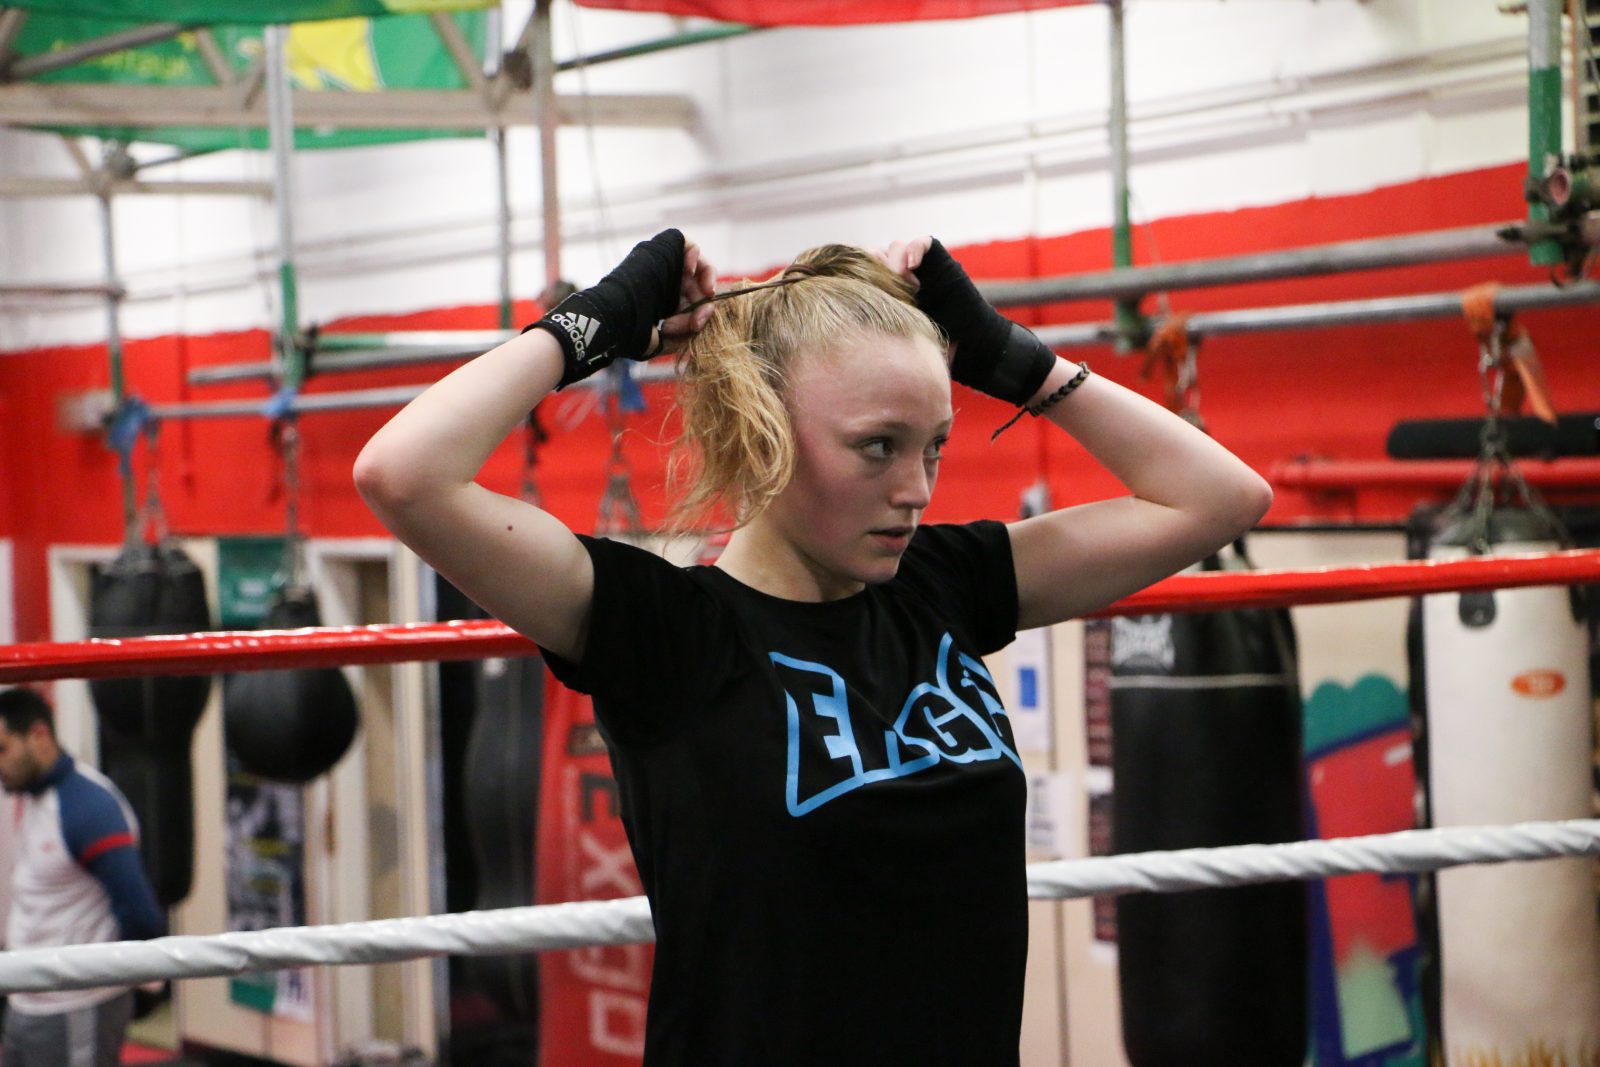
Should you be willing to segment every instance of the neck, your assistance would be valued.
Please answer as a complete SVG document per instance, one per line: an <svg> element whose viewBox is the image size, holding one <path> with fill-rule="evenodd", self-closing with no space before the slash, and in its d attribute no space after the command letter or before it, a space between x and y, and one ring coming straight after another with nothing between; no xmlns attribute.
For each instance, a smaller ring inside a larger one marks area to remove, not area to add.
<svg viewBox="0 0 1600 1067"><path fill-rule="evenodd" d="M56 781L59 776L57 772L61 770L63 765L62 756L64 755L58 746L52 743L48 747L41 745L34 755L40 769L38 775L23 788L30 793L41 793Z"/></svg>
<svg viewBox="0 0 1600 1067"><path fill-rule="evenodd" d="M718 568L746 585L766 594L783 599L816 603L845 598L864 589L864 583L828 571L800 551L762 516L734 532L716 564Z"/></svg>

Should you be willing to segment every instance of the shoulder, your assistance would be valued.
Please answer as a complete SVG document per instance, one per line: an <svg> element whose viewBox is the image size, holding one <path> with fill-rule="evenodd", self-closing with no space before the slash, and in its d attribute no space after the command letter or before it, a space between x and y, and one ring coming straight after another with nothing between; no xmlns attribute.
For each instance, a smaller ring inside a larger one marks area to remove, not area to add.
<svg viewBox="0 0 1600 1067"><path fill-rule="evenodd" d="M892 586L921 600L948 621L963 620L978 647L985 653L1005 646L1014 636L1017 619L1017 581L1008 528L998 521L985 520L964 524L931 524L919 527L903 558Z"/></svg>
<svg viewBox="0 0 1600 1067"><path fill-rule="evenodd" d="M963 524L927 524L918 528L903 558L898 580L911 584L931 580L948 581L952 575L969 575L984 581L995 580L1004 575L1014 575L1009 532L1004 524L992 519Z"/></svg>
<svg viewBox="0 0 1600 1067"><path fill-rule="evenodd" d="M132 821L123 799L113 783L98 771L80 764L56 786L62 832L74 854L83 859L83 854L109 839L132 834Z"/></svg>

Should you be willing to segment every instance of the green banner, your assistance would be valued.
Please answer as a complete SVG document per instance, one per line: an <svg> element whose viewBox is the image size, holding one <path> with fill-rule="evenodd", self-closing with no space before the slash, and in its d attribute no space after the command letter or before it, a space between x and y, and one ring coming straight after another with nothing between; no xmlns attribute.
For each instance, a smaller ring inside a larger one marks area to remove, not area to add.
<svg viewBox="0 0 1600 1067"><path fill-rule="evenodd" d="M292 24L286 52L291 84L300 91L378 92L390 89L458 90L467 85L426 15L408 15L379 18L353 17ZM216 86L192 31L167 40L106 54L30 78L34 82L131 84L196 87ZM96 127L56 128L64 132L115 140L166 143L197 152L231 148L265 148L269 140L265 128L163 127ZM34 14L25 19L12 47L20 57L47 55L86 41L135 28L138 23L106 21L60 15ZM295 148L339 147L438 137L481 136L456 130L338 130L297 128ZM239 75L249 70L265 50L260 25L223 24L209 27L227 63ZM488 18L482 11L457 11L451 15L476 57L484 55Z"/></svg>
<svg viewBox="0 0 1600 1067"><path fill-rule="evenodd" d="M266 24L399 14L483 9L495 6L498 0L9 0L7 6L47 15L61 15L134 22L174 22L207 26L231 23Z"/></svg>

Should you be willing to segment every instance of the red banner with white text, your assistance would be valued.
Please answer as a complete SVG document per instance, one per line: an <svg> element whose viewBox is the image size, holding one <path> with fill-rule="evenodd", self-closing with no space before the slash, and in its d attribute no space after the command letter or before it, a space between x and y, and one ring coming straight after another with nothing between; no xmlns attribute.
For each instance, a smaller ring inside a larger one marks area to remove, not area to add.
<svg viewBox="0 0 1600 1067"><path fill-rule="evenodd" d="M760 26L833 25L970 18L1096 3L1101 0L576 0L583 7L701 17Z"/></svg>
<svg viewBox="0 0 1600 1067"><path fill-rule="evenodd" d="M618 794L607 751L596 728L590 699L569 689L547 675L544 704L545 738L538 832L537 902L613 899L643 894L621 820ZM652 945L636 944L545 952L540 955L541 1012L540 1067L638 1067L642 1060L645 1014L653 954Z"/></svg>

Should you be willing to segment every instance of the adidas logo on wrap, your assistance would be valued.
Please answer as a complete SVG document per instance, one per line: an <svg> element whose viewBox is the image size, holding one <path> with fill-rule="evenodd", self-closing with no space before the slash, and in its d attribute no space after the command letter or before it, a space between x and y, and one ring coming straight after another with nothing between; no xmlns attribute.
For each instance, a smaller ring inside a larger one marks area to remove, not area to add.
<svg viewBox="0 0 1600 1067"><path fill-rule="evenodd" d="M604 356L604 351L596 352L592 357L588 353L588 347L595 337L600 327L599 322L588 316L570 312L559 312L551 316L550 321L560 327L571 339L575 347L577 360L581 362L591 362Z"/></svg>

